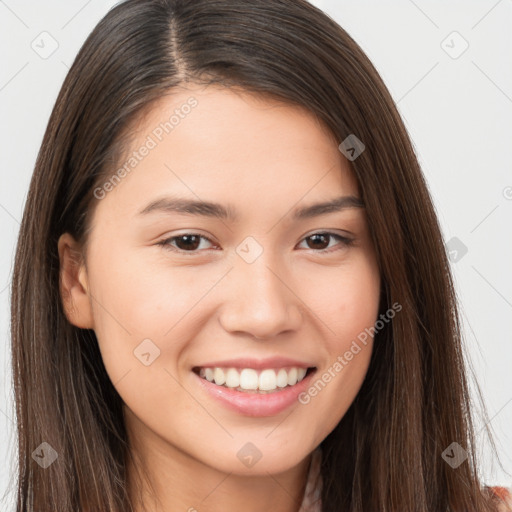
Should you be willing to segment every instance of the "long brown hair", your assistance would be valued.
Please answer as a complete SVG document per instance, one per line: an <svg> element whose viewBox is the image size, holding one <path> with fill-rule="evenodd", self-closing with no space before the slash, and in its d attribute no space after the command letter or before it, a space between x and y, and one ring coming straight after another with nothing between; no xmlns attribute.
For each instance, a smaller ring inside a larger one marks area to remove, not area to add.
<svg viewBox="0 0 512 512"><path fill-rule="evenodd" d="M128 0L114 7L97 25L80 50L62 86L47 127L30 184L16 250L12 295L12 361L18 437L17 512L132 511L127 485L126 458L130 454L122 413L122 402L103 365L94 330L76 328L66 320L59 292L58 237L68 231L86 247L90 216L96 202L92 191L112 173L129 143L129 126L157 100L176 86L188 82L235 87L304 107L324 123L339 143L354 133L366 149L350 164L358 180L378 258L382 280L382 312L397 302L403 310L375 336L373 353L366 378L354 402L334 430L322 441L322 511L371 512L492 511L496 509L479 479L467 377L455 294L444 244L429 192L404 124L382 79L356 42L331 18L304 0ZM468 453L468 459L454 469L441 455L455 441ZM44 469L32 454L45 441L59 457Z"/></svg>

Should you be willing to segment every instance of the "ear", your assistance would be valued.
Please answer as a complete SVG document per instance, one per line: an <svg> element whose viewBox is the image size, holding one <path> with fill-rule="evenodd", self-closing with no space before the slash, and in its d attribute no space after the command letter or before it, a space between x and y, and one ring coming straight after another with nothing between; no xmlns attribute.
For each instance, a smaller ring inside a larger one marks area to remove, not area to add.
<svg viewBox="0 0 512 512"><path fill-rule="evenodd" d="M60 264L60 272L59 287L65 314L70 323L78 327L83 328L92 329L94 325L92 311L91 303L89 299L89 293L88 280L85 266L82 260L81 253L77 243L69 233L65 233L58 239L58 249Z"/></svg>

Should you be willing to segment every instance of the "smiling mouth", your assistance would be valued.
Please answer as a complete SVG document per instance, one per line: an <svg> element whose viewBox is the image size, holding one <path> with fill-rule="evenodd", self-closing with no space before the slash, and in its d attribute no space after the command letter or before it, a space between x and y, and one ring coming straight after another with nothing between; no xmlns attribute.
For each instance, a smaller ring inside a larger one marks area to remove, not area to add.
<svg viewBox="0 0 512 512"><path fill-rule="evenodd" d="M203 367L195 367L191 370L201 378L220 387L225 388L244 393L264 394L275 393L293 387L305 378L316 371L316 367L303 368L290 366L292 367L272 368L258 370L251 368L236 368L232 367L226 368L215 367L211 368Z"/></svg>

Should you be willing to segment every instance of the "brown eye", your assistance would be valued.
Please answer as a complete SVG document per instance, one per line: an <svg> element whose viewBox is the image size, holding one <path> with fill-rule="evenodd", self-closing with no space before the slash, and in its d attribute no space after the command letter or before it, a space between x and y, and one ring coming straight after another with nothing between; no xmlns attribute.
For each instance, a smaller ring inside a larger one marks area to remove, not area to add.
<svg viewBox="0 0 512 512"><path fill-rule="evenodd" d="M176 238L176 243L177 247L181 250L194 250L198 248L200 244L200 237L196 235L183 235Z"/></svg>
<svg viewBox="0 0 512 512"><path fill-rule="evenodd" d="M353 244L354 240L334 233L325 232L315 233L303 239L307 243L308 249L312 249L320 253L327 253L345 248ZM174 236L157 243L157 245L162 246L167 249L172 251L185 253L187 252L192 254L201 252L200 248L202 239L212 243L208 238L196 233L185 233L185 234ZM336 238L340 243L331 245L330 241Z"/></svg>
<svg viewBox="0 0 512 512"><path fill-rule="evenodd" d="M328 248L330 235L326 234L315 234L310 236L305 240L308 240L312 243L308 243L309 248L316 249L323 249Z"/></svg>
<svg viewBox="0 0 512 512"><path fill-rule="evenodd" d="M319 233L316 233L302 239L306 242L309 249L316 249L316 252L331 252L331 250L337 250L351 245L354 240L334 233L327 232L323 232ZM333 239L338 239L341 243L337 244L342 247L337 247L336 244L330 245L330 241Z"/></svg>
<svg viewBox="0 0 512 512"><path fill-rule="evenodd" d="M157 244L166 248L172 250L179 252L200 252L197 250L201 244L201 240L205 240L209 242L209 239L201 235L193 233L187 233L177 236L171 237L162 241Z"/></svg>

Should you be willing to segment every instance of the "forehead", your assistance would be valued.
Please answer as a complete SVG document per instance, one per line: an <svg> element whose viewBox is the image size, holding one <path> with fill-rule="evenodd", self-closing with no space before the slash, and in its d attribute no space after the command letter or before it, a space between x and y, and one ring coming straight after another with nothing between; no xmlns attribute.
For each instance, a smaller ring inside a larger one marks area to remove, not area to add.
<svg viewBox="0 0 512 512"><path fill-rule="evenodd" d="M198 199L224 201L241 209L251 206L255 212L284 207L303 200L309 203L345 194L358 195L357 182L349 164L339 150L337 141L325 126L307 109L282 102L274 98L258 96L245 91L212 86L189 85L185 88L179 88L161 98L148 109L130 129L130 148L112 172L124 167L124 176L103 201L104 206L116 199L117 207L133 214L142 205L166 193Z"/></svg>

